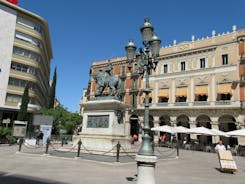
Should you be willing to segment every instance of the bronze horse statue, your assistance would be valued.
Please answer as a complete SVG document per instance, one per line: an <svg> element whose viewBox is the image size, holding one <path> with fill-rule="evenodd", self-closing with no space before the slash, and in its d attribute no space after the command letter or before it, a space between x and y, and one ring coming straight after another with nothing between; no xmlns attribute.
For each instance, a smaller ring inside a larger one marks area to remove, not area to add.
<svg viewBox="0 0 245 184"><path fill-rule="evenodd" d="M110 96L120 96L119 93L121 83L121 79L119 77L113 76L110 75L110 71L109 73L107 69L105 73L101 72L103 71L96 72L98 73L93 74L93 77L97 85L96 87L95 96L102 96L102 94L105 88L108 87L109 87L110 91Z"/></svg>

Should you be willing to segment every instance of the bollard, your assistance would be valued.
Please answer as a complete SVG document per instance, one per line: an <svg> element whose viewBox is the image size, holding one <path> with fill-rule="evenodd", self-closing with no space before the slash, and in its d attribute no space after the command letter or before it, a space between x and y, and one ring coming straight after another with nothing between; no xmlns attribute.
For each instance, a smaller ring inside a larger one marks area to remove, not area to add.
<svg viewBox="0 0 245 184"><path fill-rule="evenodd" d="M48 137L46 144L46 149L45 154L48 154L48 150L50 142L50 139Z"/></svg>
<svg viewBox="0 0 245 184"><path fill-rule="evenodd" d="M64 142L64 137L62 137L61 140L61 145L63 148Z"/></svg>
<svg viewBox="0 0 245 184"><path fill-rule="evenodd" d="M120 148L121 146L119 140L116 146L117 146L117 153L116 158L116 162L119 162L119 158Z"/></svg>
<svg viewBox="0 0 245 184"><path fill-rule="evenodd" d="M20 138L19 143L19 153L21 150L21 148L24 141L24 138Z"/></svg>
<svg viewBox="0 0 245 184"><path fill-rule="evenodd" d="M176 151L177 149L177 157L179 157L179 141L177 139Z"/></svg>
<svg viewBox="0 0 245 184"><path fill-rule="evenodd" d="M82 142L81 139L78 141L78 148L77 157L80 157L80 151Z"/></svg>

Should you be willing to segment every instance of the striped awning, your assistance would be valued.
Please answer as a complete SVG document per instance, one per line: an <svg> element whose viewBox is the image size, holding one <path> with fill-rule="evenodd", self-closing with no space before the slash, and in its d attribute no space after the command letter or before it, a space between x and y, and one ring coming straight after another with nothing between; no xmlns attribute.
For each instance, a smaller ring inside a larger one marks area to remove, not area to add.
<svg viewBox="0 0 245 184"><path fill-rule="evenodd" d="M169 97L169 89L162 89L158 91L158 97Z"/></svg>
<svg viewBox="0 0 245 184"><path fill-rule="evenodd" d="M231 84L231 83L227 84L219 84L218 87L218 92L216 93L221 94L231 94L232 93Z"/></svg>
<svg viewBox="0 0 245 184"><path fill-rule="evenodd" d="M175 96L185 96L186 98L187 94L187 87L184 87L180 88L176 88L176 91Z"/></svg>
<svg viewBox="0 0 245 184"><path fill-rule="evenodd" d="M195 95L208 95L208 85L205 85L201 86L196 86L195 89Z"/></svg>

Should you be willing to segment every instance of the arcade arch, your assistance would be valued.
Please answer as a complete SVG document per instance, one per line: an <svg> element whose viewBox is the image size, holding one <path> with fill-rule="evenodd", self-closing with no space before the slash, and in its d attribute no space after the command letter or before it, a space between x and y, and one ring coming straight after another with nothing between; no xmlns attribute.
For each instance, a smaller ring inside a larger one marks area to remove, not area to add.
<svg viewBox="0 0 245 184"><path fill-rule="evenodd" d="M201 115L197 117L196 120L196 125L197 127L201 127L201 126L205 127L209 129L211 129L211 119L206 115ZM204 144L205 145L213 144L212 143L212 136L200 135L197 136L197 137L200 143Z"/></svg>
<svg viewBox="0 0 245 184"><path fill-rule="evenodd" d="M220 117L218 121L219 123L219 129L225 132L232 131L237 129L236 126L236 122L235 118L231 115L224 115ZM225 145L227 145L234 146L238 144L238 142L237 138L231 137L221 137L220 139L222 140Z"/></svg>

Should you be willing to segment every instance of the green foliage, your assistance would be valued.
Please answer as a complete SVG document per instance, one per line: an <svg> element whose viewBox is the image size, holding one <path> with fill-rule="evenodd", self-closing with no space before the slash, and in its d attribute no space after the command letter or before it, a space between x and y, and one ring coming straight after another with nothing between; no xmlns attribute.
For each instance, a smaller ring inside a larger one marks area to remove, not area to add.
<svg viewBox="0 0 245 184"><path fill-rule="evenodd" d="M54 108L54 104L56 93L56 86L57 74L56 69L55 67L53 78L52 84L50 90L50 94L48 104L48 109L50 109Z"/></svg>
<svg viewBox="0 0 245 184"><path fill-rule="evenodd" d="M52 134L59 134L60 129L65 129L67 132L67 134L72 134L75 127L80 124L82 123L82 118L79 114L70 112L63 107L61 106L59 106L54 109L50 109L44 108L41 109L40 112L45 115L49 115L53 116L54 121L53 124Z"/></svg>
<svg viewBox="0 0 245 184"><path fill-rule="evenodd" d="M9 136L11 136L11 132L12 132L11 128L4 127L0 127L0 139L5 139Z"/></svg>
<svg viewBox="0 0 245 184"><path fill-rule="evenodd" d="M29 83L27 83L25 88L24 91L22 98L20 109L20 111L18 113L17 120L22 121L27 121L28 119L28 115L27 111L29 100Z"/></svg>

